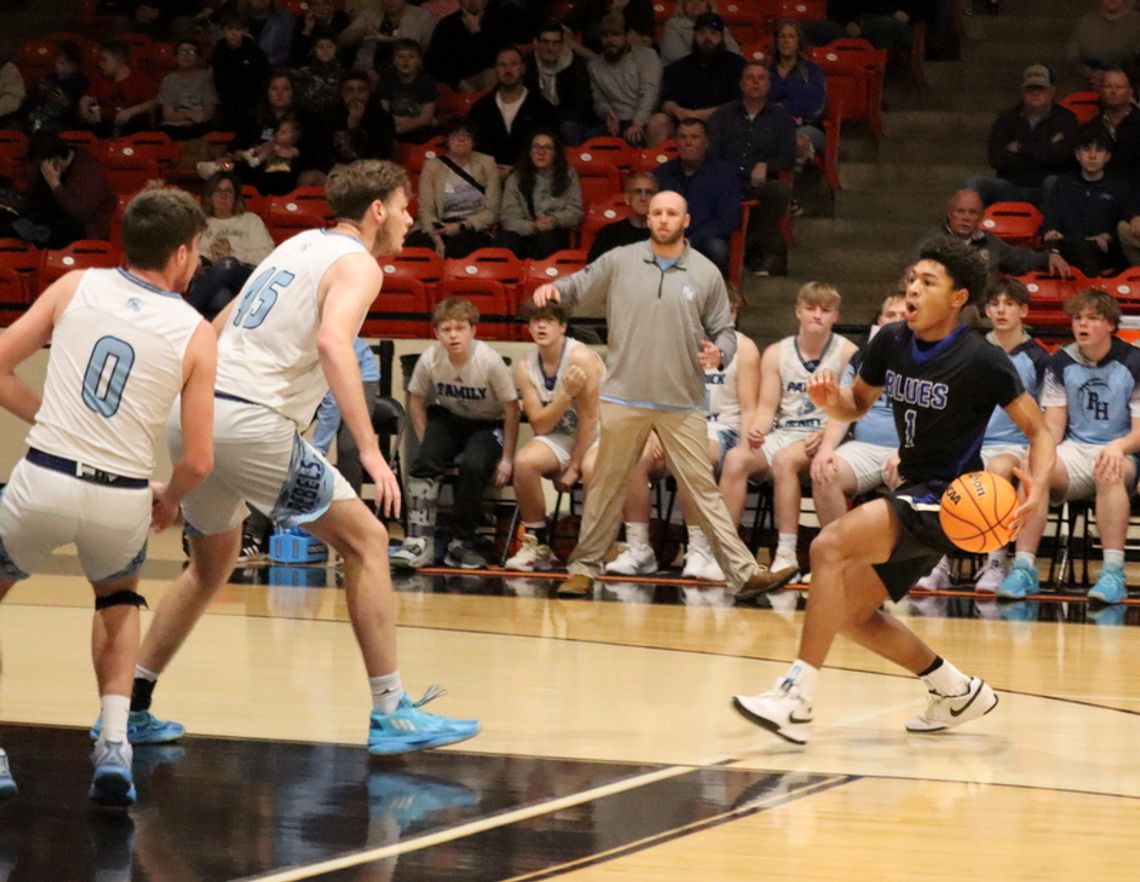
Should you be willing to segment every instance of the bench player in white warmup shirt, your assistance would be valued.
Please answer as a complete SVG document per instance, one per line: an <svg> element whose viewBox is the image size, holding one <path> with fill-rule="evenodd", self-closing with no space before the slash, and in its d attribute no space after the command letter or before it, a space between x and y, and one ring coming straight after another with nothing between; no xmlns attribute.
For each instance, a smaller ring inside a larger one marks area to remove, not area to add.
<svg viewBox="0 0 1140 882"><path fill-rule="evenodd" d="M159 721L148 713L155 682L213 596L230 576L238 555L247 502L283 526L301 525L343 556L349 618L362 653L374 700L367 746L373 754L399 753L441 746L475 736L480 726L474 720L454 720L422 712L403 691L396 661L396 614L387 554L388 532L327 460L299 436L330 388L359 450L361 463L375 484L378 509L389 516L399 515L399 486L381 454L366 405L353 342L383 281L376 255L397 253L412 222L407 212L409 182L404 170L391 162L361 160L339 170L327 181L327 199L337 220L332 229L306 231L282 243L255 270L237 298L214 321L219 332L215 438L216 464L213 474L182 506L190 537L190 564L163 598L141 648L131 704L140 721L129 733L134 743L170 741L182 734L182 726ZM171 427L171 450L180 448L181 438Z"/></svg>
<svg viewBox="0 0 1140 882"><path fill-rule="evenodd" d="M211 468L216 334L181 297L198 265L198 243L206 219L193 199L181 190L145 190L127 205L122 228L127 268L75 271L54 282L0 338L0 406L34 424L28 436L29 453L14 467L0 503L0 597L38 567L59 547L72 542L96 596L92 656L101 699L103 727L92 755L95 771L89 795L100 806L126 806L136 801L127 731L131 683L139 637L138 573L145 558L148 530L169 527L184 496L199 485ZM182 409L174 416L187 424L185 444L168 483L151 485L157 439L180 392ZM42 399L15 375L14 369L51 341L51 348ZM0 799L17 793L5 754L0 749Z"/></svg>

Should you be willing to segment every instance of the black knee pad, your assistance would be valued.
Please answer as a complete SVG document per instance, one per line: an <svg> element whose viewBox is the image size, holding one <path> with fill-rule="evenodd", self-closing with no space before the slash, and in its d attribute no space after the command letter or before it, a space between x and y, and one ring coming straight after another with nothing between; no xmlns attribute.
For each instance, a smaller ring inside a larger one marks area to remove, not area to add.
<svg viewBox="0 0 1140 882"><path fill-rule="evenodd" d="M100 611L114 606L123 605L138 607L148 607L147 603L143 596L132 590L122 590L106 596L96 597L95 602L95 610Z"/></svg>

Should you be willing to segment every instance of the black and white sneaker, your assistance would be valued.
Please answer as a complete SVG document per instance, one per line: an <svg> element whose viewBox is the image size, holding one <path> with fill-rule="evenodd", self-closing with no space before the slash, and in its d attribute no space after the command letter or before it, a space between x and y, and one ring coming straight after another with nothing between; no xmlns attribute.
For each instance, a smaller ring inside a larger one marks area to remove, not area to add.
<svg viewBox="0 0 1140 882"><path fill-rule="evenodd" d="M733 696L733 707L748 720L790 742L801 745L806 744L809 738L813 715L810 701L796 685L780 677L772 690L753 696Z"/></svg>

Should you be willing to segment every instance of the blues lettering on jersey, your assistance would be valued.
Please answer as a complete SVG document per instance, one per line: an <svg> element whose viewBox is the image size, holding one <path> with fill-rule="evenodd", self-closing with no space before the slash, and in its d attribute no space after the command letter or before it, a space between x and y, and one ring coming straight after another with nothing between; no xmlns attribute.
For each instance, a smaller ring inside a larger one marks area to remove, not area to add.
<svg viewBox="0 0 1140 882"><path fill-rule="evenodd" d="M1045 391L1042 400L1046 407L1063 400L1068 408L1068 423L1066 437L1084 443L1103 445L1129 433L1132 420L1132 400L1140 383L1140 350L1117 338L1113 338L1108 354L1098 363L1092 364L1083 358L1075 342L1054 353L1047 366Z"/></svg>
<svg viewBox="0 0 1140 882"><path fill-rule="evenodd" d="M981 468L980 451L984 430L995 407L1006 407L1025 390L1007 354L984 340L980 333L961 325L944 339L931 343L919 342L906 324L900 322L883 327L867 346L859 374L866 383L881 390L890 401L899 438L900 473L905 483L948 483L959 474Z"/></svg>

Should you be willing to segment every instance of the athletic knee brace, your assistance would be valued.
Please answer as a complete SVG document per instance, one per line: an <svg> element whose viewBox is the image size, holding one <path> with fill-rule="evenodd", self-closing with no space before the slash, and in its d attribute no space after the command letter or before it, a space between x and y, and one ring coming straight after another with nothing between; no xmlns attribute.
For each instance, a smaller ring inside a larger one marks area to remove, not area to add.
<svg viewBox="0 0 1140 882"><path fill-rule="evenodd" d="M100 611L114 606L123 605L138 607L148 607L147 602L141 595L132 590L123 590L104 596L95 598L95 610Z"/></svg>

